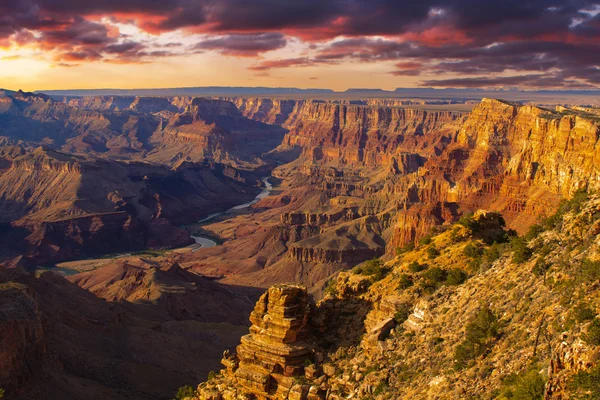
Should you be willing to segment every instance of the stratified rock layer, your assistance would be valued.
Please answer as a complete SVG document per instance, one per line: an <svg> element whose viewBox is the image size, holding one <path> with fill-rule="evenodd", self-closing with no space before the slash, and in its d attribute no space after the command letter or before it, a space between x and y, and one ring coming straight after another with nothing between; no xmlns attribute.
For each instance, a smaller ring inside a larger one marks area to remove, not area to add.
<svg viewBox="0 0 600 400"><path fill-rule="evenodd" d="M307 291L305 287L294 285L274 285L259 300L250 316L251 325L250 334L243 337L235 355L224 358L223 364L227 367L224 373L248 390L262 396L275 395L280 392L289 391L294 383L293 377L303 373L304 363L309 357L311 353L309 346L304 340L307 332L306 327L308 320L309 308Z"/></svg>

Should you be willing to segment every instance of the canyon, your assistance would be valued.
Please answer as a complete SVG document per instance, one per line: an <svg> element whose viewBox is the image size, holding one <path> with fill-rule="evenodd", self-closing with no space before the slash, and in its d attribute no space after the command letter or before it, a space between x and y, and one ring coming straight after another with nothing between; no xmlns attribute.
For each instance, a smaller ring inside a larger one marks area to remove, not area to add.
<svg viewBox="0 0 600 400"><path fill-rule="evenodd" d="M227 350L222 375L201 387L194 395L201 399L228 399L248 392L262 398L341 398L346 390L371 396L379 381L359 386L356 371L345 371L355 378L335 382L344 351L361 362L387 362L376 348L386 345L400 301L392 293L412 257L426 263L424 242L432 241L459 253L448 237L456 222L480 210L501 214L509 233L525 234L532 225L554 213L563 201L583 190L594 192L600 188L600 115L594 107L549 107L484 98L479 102L407 99L329 99L241 97L139 96L63 97L18 92L0 95L0 260L5 268L0 292L22 311L0 313L14 352L4 357L11 372L0 381L9 396L25 393L37 399L36 383L47 382L51 390L65 390L58 383L64 374L73 383L72 398L84 397L83 382L92 382L95 393L122 398L170 398L178 387L203 381L211 370L219 369L220 352ZM85 365L60 347L75 332L108 332L104 348L94 348L94 359ZM471 297L442 288L443 299L423 306L421 293L411 293L411 315L403 329L416 331L429 311ZM378 258L396 272L378 284L348 270ZM117 352L120 345L129 349L121 361L124 378L111 375L109 363L99 357L102 350ZM155 356L146 350L161 333L169 344ZM151 385L162 367L172 374L154 394ZM251 201L263 190L267 178L273 190L245 208L234 207ZM65 261L76 273L65 277L54 274ZM483 290L480 276L474 273L468 291ZM217 246L197 246L191 236L209 239ZM152 365L137 378L128 374L145 363ZM208 356L189 357L184 349L188 345ZM444 268L469 263L456 255ZM77 300L84 303L70 313L60 311ZM465 378L448 393L457 393L471 381ZM27 332L27 343L20 343L15 331ZM463 321L475 312L472 306L460 314ZM513 273L518 267L508 262L501 267ZM425 393L426 382L419 380L414 387ZM334 347L335 335L348 339ZM81 317L87 322L81 326L72 323ZM51 272L34 271L45 264ZM52 372L59 359L64 368ZM484 240L473 233L469 240ZM56 290L64 300L51 296Z"/></svg>

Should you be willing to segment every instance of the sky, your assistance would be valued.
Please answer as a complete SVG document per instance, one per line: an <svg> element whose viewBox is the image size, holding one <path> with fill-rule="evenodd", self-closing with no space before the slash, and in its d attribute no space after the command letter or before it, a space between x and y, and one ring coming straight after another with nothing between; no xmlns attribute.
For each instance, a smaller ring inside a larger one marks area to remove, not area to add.
<svg viewBox="0 0 600 400"><path fill-rule="evenodd" d="M109 88L152 88L206 86L256 86L345 89L413 87L591 89L600 88L600 1L572 0L289 0L0 0L0 88L31 90Z"/></svg>

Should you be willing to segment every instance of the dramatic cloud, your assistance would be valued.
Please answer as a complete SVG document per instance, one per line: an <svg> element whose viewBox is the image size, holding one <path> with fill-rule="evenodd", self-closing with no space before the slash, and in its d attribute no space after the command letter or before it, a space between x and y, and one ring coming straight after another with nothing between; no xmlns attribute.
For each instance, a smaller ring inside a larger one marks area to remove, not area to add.
<svg viewBox="0 0 600 400"><path fill-rule="evenodd" d="M226 56L258 58L248 69L264 74L273 69L316 66L324 67L347 63L388 63L390 76L422 77L424 86L518 85L528 86L543 85L583 87L600 84L600 0L424 0L420 2L392 0L102 0L13 0L0 3L0 46L32 47L52 53L57 65L102 60L112 62L149 62L156 58L203 52L216 52ZM154 38L176 33L181 40L195 38L195 43L180 43L177 37L171 47ZM125 26L132 27L140 34L129 36L119 31ZM288 52L276 60L269 52L282 49Z"/></svg>
<svg viewBox="0 0 600 400"><path fill-rule="evenodd" d="M227 55L248 57L252 57L265 52L282 48L286 45L287 41L283 34L277 33L263 33L261 34L236 34L207 39L201 41L194 46L194 49L211 50L215 50Z"/></svg>

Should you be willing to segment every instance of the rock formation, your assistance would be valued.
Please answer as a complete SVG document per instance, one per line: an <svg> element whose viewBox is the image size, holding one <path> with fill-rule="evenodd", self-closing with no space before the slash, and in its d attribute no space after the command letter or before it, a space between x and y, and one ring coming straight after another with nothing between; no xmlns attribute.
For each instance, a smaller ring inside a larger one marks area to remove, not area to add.
<svg viewBox="0 0 600 400"><path fill-rule="evenodd" d="M240 385L243 389L262 398L284 398L292 391L305 390L296 386L296 379L304 374L305 361L312 359L310 346L305 342L309 312L308 295L305 288L297 285L275 285L261 296L250 316L252 324L249 334L243 337L236 353L225 357L222 361L226 368L223 372L225 376Z"/></svg>
<svg viewBox="0 0 600 400"><path fill-rule="evenodd" d="M177 225L196 221L213 212L225 209L239 203L240 199L251 200L260 190L255 186L257 178L250 173L242 173L230 167L214 163L197 164L185 163L173 170L149 163L112 161L74 156L41 147L31 152L19 147L7 147L0 151L0 212L0 222L6 227L0 233L3 245L1 249L3 262L20 254L33 263L55 261L88 255L177 246L193 243L188 233Z"/></svg>

